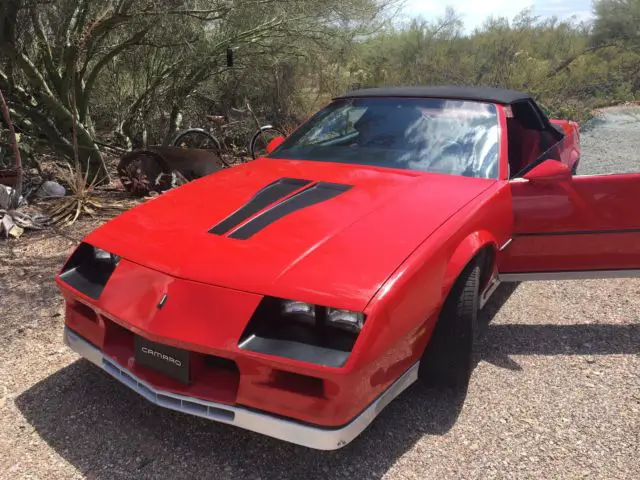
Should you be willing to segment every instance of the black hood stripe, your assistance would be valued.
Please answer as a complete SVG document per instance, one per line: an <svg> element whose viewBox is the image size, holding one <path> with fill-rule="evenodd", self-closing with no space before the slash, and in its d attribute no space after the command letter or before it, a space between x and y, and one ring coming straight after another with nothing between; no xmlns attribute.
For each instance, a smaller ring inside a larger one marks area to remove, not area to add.
<svg viewBox="0 0 640 480"><path fill-rule="evenodd" d="M213 227L208 232L218 235L222 235L239 225L254 215L275 202L289 195L308 184L313 183L309 180L290 178L281 178L264 187L255 194L247 203Z"/></svg>
<svg viewBox="0 0 640 480"><path fill-rule="evenodd" d="M277 220L296 211L333 198L352 188L351 185L338 184L334 183L319 182L295 194L261 213L233 232L228 236L231 238L245 240L249 238L261 230Z"/></svg>

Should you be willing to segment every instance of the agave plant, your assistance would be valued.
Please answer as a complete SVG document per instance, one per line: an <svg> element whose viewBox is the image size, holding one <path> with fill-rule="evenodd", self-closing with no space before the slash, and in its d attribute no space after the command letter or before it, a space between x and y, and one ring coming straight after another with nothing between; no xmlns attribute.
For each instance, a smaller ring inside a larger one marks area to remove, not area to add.
<svg viewBox="0 0 640 480"><path fill-rule="evenodd" d="M83 175L79 169L73 169L69 163L66 164L68 170L61 169L58 173L58 177L69 187L70 194L63 197L56 197L55 205L48 211L52 223L66 226L73 225L82 212L91 215L95 214L97 209L102 209L104 206L100 203L95 195L95 188L97 177L95 177L91 183L88 183L88 174Z"/></svg>

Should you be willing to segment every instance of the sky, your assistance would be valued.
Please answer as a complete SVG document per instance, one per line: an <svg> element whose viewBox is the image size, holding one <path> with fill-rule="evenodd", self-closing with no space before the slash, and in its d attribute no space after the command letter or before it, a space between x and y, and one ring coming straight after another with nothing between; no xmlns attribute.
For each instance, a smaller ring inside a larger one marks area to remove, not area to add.
<svg viewBox="0 0 640 480"><path fill-rule="evenodd" d="M575 14L578 20L589 20L591 16L592 0L405 0L405 7L403 13L410 16L421 16L427 19L435 18L443 14L447 6L451 6L462 16L467 30L473 30L476 26L480 26L489 15L499 16L505 16L511 19L522 10L529 7L533 7L533 14L544 17L556 16L561 19L568 18Z"/></svg>

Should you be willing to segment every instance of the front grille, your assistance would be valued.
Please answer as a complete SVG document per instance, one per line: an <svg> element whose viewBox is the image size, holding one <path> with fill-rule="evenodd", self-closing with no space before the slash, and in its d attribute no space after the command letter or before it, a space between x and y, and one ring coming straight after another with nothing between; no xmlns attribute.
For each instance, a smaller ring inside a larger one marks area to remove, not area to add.
<svg viewBox="0 0 640 480"><path fill-rule="evenodd" d="M230 423L234 422L235 414L233 411L207 405L204 401L201 403L194 399L186 399L164 393L157 392L149 385L137 379L115 363L103 357L103 369L116 378L127 386L141 395L151 402L163 407L222 422Z"/></svg>

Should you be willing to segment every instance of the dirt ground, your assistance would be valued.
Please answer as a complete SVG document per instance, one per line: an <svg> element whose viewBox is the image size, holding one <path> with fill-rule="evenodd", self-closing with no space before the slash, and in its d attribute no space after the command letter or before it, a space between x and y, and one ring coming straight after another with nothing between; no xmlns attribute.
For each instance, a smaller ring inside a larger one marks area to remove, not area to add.
<svg viewBox="0 0 640 480"><path fill-rule="evenodd" d="M481 340L476 366L466 398L455 398L415 385L392 403L361 437L337 452L317 452L231 427L176 413L152 405L77 356L62 344L63 308L52 278L75 244L73 240L60 236L34 235L18 242L0 243L0 478L65 478L114 479L137 478L280 479L432 479L469 478L640 479L640 279L541 282L502 286L482 314L487 326ZM77 239L100 223L84 221L64 234ZM581 174L602 167L589 149ZM627 134L611 142L611 150L626 137L624 147L635 154ZM619 152L606 157L632 158Z"/></svg>

